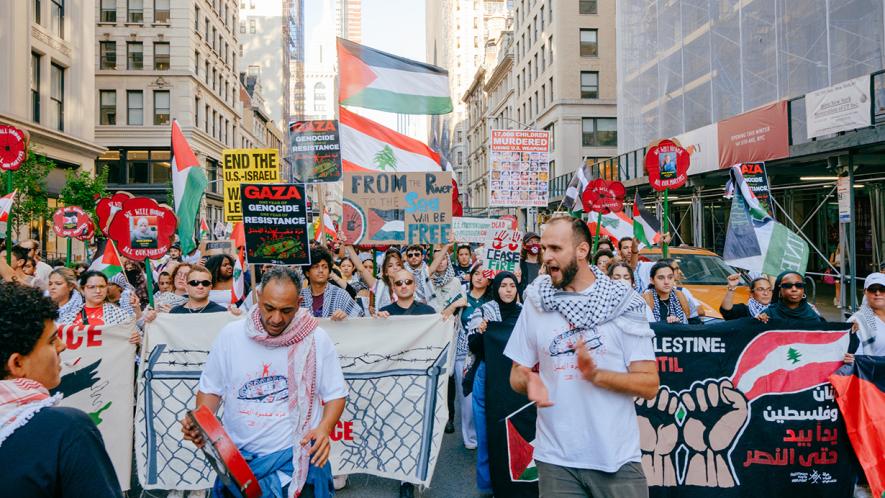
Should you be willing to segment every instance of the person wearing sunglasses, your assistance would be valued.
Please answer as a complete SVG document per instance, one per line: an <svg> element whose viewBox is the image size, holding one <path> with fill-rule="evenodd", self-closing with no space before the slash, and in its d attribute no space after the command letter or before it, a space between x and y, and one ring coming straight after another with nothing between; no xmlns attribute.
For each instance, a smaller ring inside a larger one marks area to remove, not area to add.
<svg viewBox="0 0 885 498"><path fill-rule="evenodd" d="M826 321L813 306L808 303L806 298L804 278L801 274L793 271L783 271L775 280L772 302L763 312L756 316L759 321L766 322L771 319L814 321Z"/></svg>
<svg viewBox="0 0 885 498"><path fill-rule="evenodd" d="M415 280L415 299L419 302L426 304L435 298L435 294L430 279L430 275L434 273L440 264L442 259L448 257L446 252L442 251L434 254L434 257L429 267L424 259L424 251L420 245L414 244L408 247L405 252L406 258L403 263L405 269L409 270L413 275Z"/></svg>
<svg viewBox="0 0 885 498"><path fill-rule="evenodd" d="M864 301L856 313L851 316L847 321L855 323L860 342L860 346L856 354L876 356L885 356L885 273L872 273L864 280ZM846 354L846 362L853 362L853 355Z"/></svg>
<svg viewBox="0 0 885 498"><path fill-rule="evenodd" d="M187 275L188 301L185 303L174 307L168 312L172 314L182 314L223 312L227 309L208 298L213 285L212 274L206 267L199 265L193 265Z"/></svg>
<svg viewBox="0 0 885 498"><path fill-rule="evenodd" d="M416 300L416 283L414 275L408 269L402 269L393 274L392 282L394 291L397 297L397 301L380 309L376 316L381 318L385 318L390 316L411 315L428 315L436 313L433 307Z"/></svg>

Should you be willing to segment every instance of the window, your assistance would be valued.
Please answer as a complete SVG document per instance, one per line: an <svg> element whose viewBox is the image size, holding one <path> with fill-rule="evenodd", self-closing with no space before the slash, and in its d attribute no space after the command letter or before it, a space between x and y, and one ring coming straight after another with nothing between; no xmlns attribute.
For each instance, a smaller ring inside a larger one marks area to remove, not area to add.
<svg viewBox="0 0 885 498"><path fill-rule="evenodd" d="M170 20L170 0L154 0L154 23L163 23L168 24Z"/></svg>
<svg viewBox="0 0 885 498"><path fill-rule="evenodd" d="M551 24L553 21L553 4L554 0L550 0L549 3L549 10L548 14L549 14L548 20Z"/></svg>
<svg viewBox="0 0 885 498"><path fill-rule="evenodd" d="M579 14L597 14L597 0L579 0Z"/></svg>
<svg viewBox="0 0 885 498"><path fill-rule="evenodd" d="M109 23L116 23L117 12L116 5L116 0L101 0L100 9L100 22Z"/></svg>
<svg viewBox="0 0 885 498"><path fill-rule="evenodd" d="M213 68L212 71L212 87L213 91L216 91L217 87L217 70Z"/></svg>
<svg viewBox="0 0 885 498"><path fill-rule="evenodd" d="M590 56L594 57L598 55L597 29L580 29L580 56L585 57Z"/></svg>
<svg viewBox="0 0 885 498"><path fill-rule="evenodd" d="M527 67L527 71L528 83L530 86L532 79L532 63L531 59L528 63Z"/></svg>
<svg viewBox="0 0 885 498"><path fill-rule="evenodd" d="M207 43L211 43L209 41L209 19L205 17L204 21L205 33L205 39Z"/></svg>
<svg viewBox="0 0 885 498"><path fill-rule="evenodd" d="M199 117L200 103L200 99L199 97L195 97L194 104L195 104L194 113L194 126L197 127L199 126Z"/></svg>
<svg viewBox="0 0 885 498"><path fill-rule="evenodd" d="M198 51L195 51L195 62L194 66L195 74L198 78L199 72L200 56Z"/></svg>
<svg viewBox="0 0 885 498"><path fill-rule="evenodd" d="M207 103L207 105L205 105L204 114L204 129L205 133L209 134L209 115L210 107Z"/></svg>
<svg viewBox="0 0 885 498"><path fill-rule="evenodd" d="M64 78L64 68L55 64L51 64L51 91L50 95L51 101L50 114L50 126L60 131L64 131L64 87L65 83Z"/></svg>
<svg viewBox="0 0 885 498"><path fill-rule="evenodd" d="M582 118L582 146L598 146L613 147L617 145L617 127L615 118Z"/></svg>
<svg viewBox="0 0 885 498"><path fill-rule="evenodd" d="M150 183L150 170L149 151L145 150L131 150L127 152L128 173L127 178L127 183L132 184L145 184Z"/></svg>
<svg viewBox="0 0 885 498"><path fill-rule="evenodd" d="M64 38L64 0L51 0L50 8L51 10L51 32L59 38Z"/></svg>
<svg viewBox="0 0 885 498"><path fill-rule="evenodd" d="M116 125L116 90L102 90L98 93L100 94L100 125Z"/></svg>
<svg viewBox="0 0 885 498"><path fill-rule="evenodd" d="M150 167L151 183L156 184L165 184L171 181L171 154L169 150L152 150L150 153Z"/></svg>
<svg viewBox="0 0 885 498"><path fill-rule="evenodd" d="M167 42L154 42L154 69L159 70L168 70L170 67L170 44Z"/></svg>
<svg viewBox="0 0 885 498"><path fill-rule="evenodd" d="M540 9L539 17L540 19L540 31L544 32L543 31L545 26L544 6L543 5Z"/></svg>
<svg viewBox="0 0 885 498"><path fill-rule="evenodd" d="M100 69L105 70L111 70L116 69L116 41L99 41L100 57Z"/></svg>
<svg viewBox="0 0 885 498"><path fill-rule="evenodd" d="M195 12L194 23L194 29L197 34L199 34L199 26L200 12L200 8L196 5L194 11Z"/></svg>
<svg viewBox="0 0 885 498"><path fill-rule="evenodd" d="M40 95L41 73L41 66L42 58L39 54L31 52L31 77L30 82L32 106L32 121L39 123L40 121Z"/></svg>
<svg viewBox="0 0 885 498"><path fill-rule="evenodd" d="M139 90L140 91L129 90L127 93L127 125L143 125L143 112L144 108L143 97L143 92Z"/></svg>
<svg viewBox="0 0 885 498"><path fill-rule="evenodd" d="M321 112L321 113L326 111L326 88L325 84L321 82L317 82L314 87L314 97L313 95L314 103L314 112Z"/></svg>
<svg viewBox="0 0 885 498"><path fill-rule="evenodd" d="M550 65L552 65L554 60L553 55L553 37L551 36L548 41L548 61Z"/></svg>
<svg viewBox="0 0 885 498"><path fill-rule="evenodd" d="M251 34L255 34L256 32L256 21L253 17L248 20L249 22L249 33Z"/></svg>
<svg viewBox="0 0 885 498"><path fill-rule="evenodd" d="M595 71L582 71L580 76L581 78L581 99L599 99L599 74Z"/></svg>
<svg viewBox="0 0 885 498"><path fill-rule="evenodd" d="M246 22L242 20L239 23L239 31L241 34L245 34L246 32Z"/></svg>
<svg viewBox="0 0 885 498"><path fill-rule="evenodd" d="M208 60L205 62L204 81L207 86L208 86L209 80L209 68L210 64Z"/></svg>
<svg viewBox="0 0 885 498"><path fill-rule="evenodd" d="M552 104L554 100L553 78L552 76L551 76L549 80L550 95L550 99L549 99L551 103Z"/></svg>
<svg viewBox="0 0 885 498"><path fill-rule="evenodd" d="M143 42L127 42L127 69L132 70L138 70L143 69Z"/></svg>
<svg viewBox="0 0 885 498"><path fill-rule="evenodd" d="M41 0L34 0L33 5L34 10L33 13L33 22L37 24L41 24L42 12L42 4Z"/></svg>
<svg viewBox="0 0 885 498"><path fill-rule="evenodd" d="M144 19L143 12L143 0L128 0L128 11L127 22L132 23L143 23Z"/></svg>
<svg viewBox="0 0 885 498"><path fill-rule="evenodd" d="M164 125L170 122L170 91L154 91L154 117L153 121L154 125Z"/></svg>

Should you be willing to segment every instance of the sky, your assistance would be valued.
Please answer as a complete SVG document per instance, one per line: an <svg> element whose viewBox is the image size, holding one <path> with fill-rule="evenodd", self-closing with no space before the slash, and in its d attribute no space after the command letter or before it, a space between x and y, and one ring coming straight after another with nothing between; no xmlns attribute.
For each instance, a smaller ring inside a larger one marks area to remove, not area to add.
<svg viewBox="0 0 885 498"><path fill-rule="evenodd" d="M374 48L419 61L425 61L425 0L362 0L363 32L363 43Z"/></svg>

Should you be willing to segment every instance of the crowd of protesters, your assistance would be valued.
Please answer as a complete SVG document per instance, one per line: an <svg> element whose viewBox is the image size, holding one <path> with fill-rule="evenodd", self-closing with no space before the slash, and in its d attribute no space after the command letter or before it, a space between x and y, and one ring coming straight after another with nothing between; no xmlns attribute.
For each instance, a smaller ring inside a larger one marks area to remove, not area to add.
<svg viewBox="0 0 885 498"><path fill-rule="evenodd" d="M524 237L519 269L493 274L483 267L474 244L392 247L382 251L361 251L347 243L326 247L311 245L311 264L300 269L297 278L268 267L252 268L260 282L263 276L297 286L296 300L304 317L341 319L438 314L454 323L455 360L448 386L446 433L454 433L458 416L462 446L476 452L476 486L481 493L492 494L486 418L486 392L506 386L488 386L482 335L491 322L511 335L505 354L513 363L509 387L536 403L538 421L535 451L543 497L565 491L603 496L648 496L639 460L638 431L624 420L634 417L633 397L651 398L657 393L658 381L649 323L698 324L708 319L703 306L685 285L679 258L641 258L638 242L626 236L615 244L606 239L595 241L584 223L567 217L553 217L542 235L529 232ZM137 326L131 341L139 344L144 324L156 320L159 314L230 313L235 315L256 313L261 288L249 289L247 275L245 298L233 295L235 259L230 254L183 256L177 244L149 270L140 262L124 260L124 271L110 277L83 264L70 267L42 262L38 242L29 239L13 246L9 265L0 257L3 297L23 300L39 310L26 338L11 340L13 333L4 326L2 354L4 381L24 377L52 388L58 377L24 376L14 362L49 350L61 351L65 346L44 339L41 319L60 325L113 325L133 320ZM772 279L730 275L718 310L724 320L743 318L823 321L820 312L807 300L803 275L786 271ZM863 305L851 318L862 345L855 354L885 355L885 273L874 273L865 279ZM611 347L604 356L590 356L579 333L572 367L585 382L568 382L553 345L560 334L592 329ZM98 455L82 489L100 489L109 483L106 456ZM64 417L75 426L81 423L76 414L63 410L44 413L33 431ZM58 456L65 464L55 469L55 474L78 471L77 454ZM583 419L589 430L563 433L563 420ZM150 307L145 271L154 272L153 303ZM346 485L346 476L329 476L329 486L338 489ZM736 291L741 285L749 288L749 300L740 303ZM413 485L401 483L400 497L414 496ZM3 311L3 323L16 320L18 311ZM88 427L81 429L92 440L101 436Z"/></svg>

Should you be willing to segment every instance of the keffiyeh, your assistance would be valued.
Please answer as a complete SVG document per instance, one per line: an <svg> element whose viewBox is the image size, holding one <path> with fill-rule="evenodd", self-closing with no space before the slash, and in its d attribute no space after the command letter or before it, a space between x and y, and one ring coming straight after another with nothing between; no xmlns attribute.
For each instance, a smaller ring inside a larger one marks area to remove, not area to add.
<svg viewBox="0 0 885 498"><path fill-rule="evenodd" d="M863 350L870 350L876 339L876 332L877 326L876 321L879 320L874 311L868 304L864 303L860 307L856 313L848 320L858 323L858 336Z"/></svg>
<svg viewBox="0 0 885 498"><path fill-rule="evenodd" d="M757 316L761 313L766 309L768 305L763 304L753 298L750 298L747 304L750 315L755 318Z"/></svg>
<svg viewBox="0 0 885 498"><path fill-rule="evenodd" d="M415 279L416 288L415 295L415 300L426 304L435 298L435 292L432 286L430 278L428 274L428 269L427 265L423 263L417 268L413 268L404 260L404 268L412 273Z"/></svg>
<svg viewBox="0 0 885 498"><path fill-rule="evenodd" d="M316 352L315 338L312 333L318 325L318 320L312 316L308 310L304 309L299 310L286 329L278 336L270 336L262 324L259 307L254 307L246 321L246 333L248 337L258 343L270 348L288 347L288 367L287 371L289 419L293 426L293 465L292 484L290 488L290 497L300 494L306 481L309 468L309 446L302 446L301 442L308 434L313 413L314 400L317 395Z"/></svg>
<svg viewBox="0 0 885 498"><path fill-rule="evenodd" d="M43 408L57 404L63 396L59 393L53 396L50 395L48 389L38 382L33 380L21 378L6 380L0 380L0 446L16 430L24 426L33 416Z"/></svg>
<svg viewBox="0 0 885 498"><path fill-rule="evenodd" d="M75 290L71 293L68 301L63 305L59 307L59 317L56 323L63 324L71 323L75 319L77 314L83 306L83 299L80 293Z"/></svg>
<svg viewBox="0 0 885 498"><path fill-rule="evenodd" d="M334 285L328 284L324 292L323 297L322 317L329 317L337 310L343 310L349 317L358 317L363 316L363 309L350 296L346 291ZM313 296L309 287L300 290L302 299L301 307L310 310Z"/></svg>
<svg viewBox="0 0 885 498"><path fill-rule="evenodd" d="M678 320L679 323L688 324L687 319L679 299L675 291L671 291L666 304L660 299L657 292L653 289L648 291L652 297L653 306L652 307L652 311L655 321L658 322L662 321L661 314L662 316L661 310L663 306L667 306L668 310L668 316L675 316Z"/></svg>

